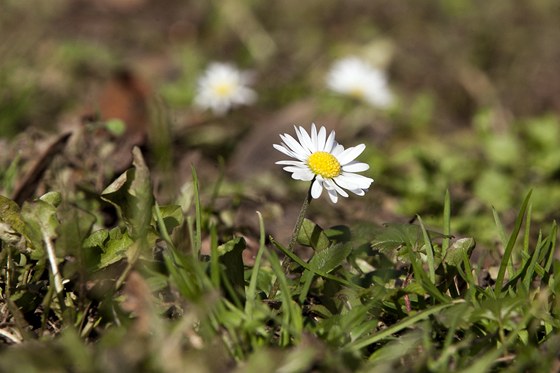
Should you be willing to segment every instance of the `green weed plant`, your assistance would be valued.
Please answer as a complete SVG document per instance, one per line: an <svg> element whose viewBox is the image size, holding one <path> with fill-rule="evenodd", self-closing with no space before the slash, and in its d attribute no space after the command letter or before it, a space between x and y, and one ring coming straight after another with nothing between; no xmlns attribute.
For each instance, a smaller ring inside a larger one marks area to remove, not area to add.
<svg viewBox="0 0 560 373"><path fill-rule="evenodd" d="M296 244L311 247L314 253L307 261L266 233L266 223L260 213L254 214L260 228L259 244L253 266L245 266L241 255L248 244L243 236L223 237L201 201L198 176L192 169L194 211L185 215L179 205L159 205L153 196L150 173L139 150L135 148L133 166L102 192L101 199L115 208L120 219L113 228L96 229L95 215L61 198L60 193L52 192L20 206L8 198L1 197L1 338L6 342L0 354L1 371L173 371L193 369L197 371L260 371L273 372L405 370L410 371L492 371L497 369L549 371L557 362L559 263L555 257L557 230L555 221L533 238L531 192L524 198L511 232L505 231L498 212L494 213L496 235L502 242L504 250L495 276L485 277L485 268L471 259L476 239L451 235L451 194L445 194L441 228L427 227L419 215L414 223L379 226L368 222L324 229L307 218L302 221ZM203 237L209 237L210 255L202 254ZM187 244L178 241L180 231L187 232ZM276 281L279 290L271 292Z"/></svg>

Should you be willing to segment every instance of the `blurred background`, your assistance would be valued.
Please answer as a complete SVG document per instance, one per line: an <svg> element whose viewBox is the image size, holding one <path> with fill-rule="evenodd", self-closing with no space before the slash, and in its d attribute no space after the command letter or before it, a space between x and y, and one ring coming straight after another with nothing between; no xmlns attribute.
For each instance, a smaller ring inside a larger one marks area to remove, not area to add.
<svg viewBox="0 0 560 373"><path fill-rule="evenodd" d="M389 1L283 0L164 1L148 0L1 0L0 23L0 163L5 171L16 159L20 169L11 180L15 183L52 138L66 131L82 131L80 140L71 140L67 156L75 173L65 179L53 178L53 182L79 189L74 183L98 191L129 164L129 149L134 144L142 146L147 153L160 199L176 200L190 177L190 164L197 166L203 185L214 185L220 180L219 198L213 201L217 218L232 226L253 225L254 211L259 208L281 236L288 233L307 186L294 183L274 162L282 157L271 148L283 132L293 133L294 123L308 128L312 122L337 130L339 141L349 147L363 142L369 147L360 159L372 165L368 175L377 180L366 197L341 201L335 208L318 202L309 213L324 225L331 225L346 219L378 223L411 220L418 213L434 224L440 222L444 195L449 189L452 199L453 230L459 234L476 235L490 248L496 236L491 210L493 206L510 224L528 190L533 189L533 210L536 222L558 217L560 198L560 127L558 117L560 110L560 3L554 0L487 1L477 0L420 0L412 2ZM258 103L218 117L192 106L197 78L212 61L229 62L254 73ZM359 55L385 71L397 103L388 109L380 109L327 91L325 77L334 60L350 55ZM7 182L4 193L16 187ZM111 122L116 127L99 126Z"/></svg>

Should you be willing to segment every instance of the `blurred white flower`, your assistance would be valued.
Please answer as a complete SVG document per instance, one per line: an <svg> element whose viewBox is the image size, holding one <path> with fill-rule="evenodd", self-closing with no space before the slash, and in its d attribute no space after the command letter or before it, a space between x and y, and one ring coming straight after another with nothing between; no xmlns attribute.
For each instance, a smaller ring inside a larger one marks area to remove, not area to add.
<svg viewBox="0 0 560 373"><path fill-rule="evenodd" d="M198 80L197 85L197 91L195 99L195 104L202 108L211 110L217 115L223 115L231 108L242 105L248 105L254 103L257 97L256 93L248 86L251 80L248 73L240 71L230 64L222 63L212 63Z"/></svg>
<svg viewBox="0 0 560 373"><path fill-rule="evenodd" d="M276 162L276 164L287 165L283 169L288 172L292 173L292 179L307 181L314 180L310 190L313 198L319 198L324 187L333 203L338 202L338 195L349 197L344 189L362 197L374 180L356 173L368 170L370 165L354 160L366 149L364 144L346 149L335 141L335 132L331 131L327 138L326 130L323 126L317 131L315 124L312 124L310 136L303 127L294 127L298 140L288 134L280 135L283 144L274 144L273 148L296 160L285 160Z"/></svg>
<svg viewBox="0 0 560 373"><path fill-rule="evenodd" d="M326 78L328 88L336 92L342 94L351 96L364 101L373 106L384 108L390 106L393 101L393 96L387 84L387 77L383 71L374 67L358 57L349 57L339 60L334 63Z"/></svg>

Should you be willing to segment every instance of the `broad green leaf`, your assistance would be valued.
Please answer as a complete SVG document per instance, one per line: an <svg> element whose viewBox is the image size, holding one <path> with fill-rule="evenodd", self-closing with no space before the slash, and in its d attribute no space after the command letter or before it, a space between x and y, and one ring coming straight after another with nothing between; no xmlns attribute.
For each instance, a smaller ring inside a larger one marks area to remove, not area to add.
<svg viewBox="0 0 560 373"><path fill-rule="evenodd" d="M392 257L393 256L400 257L404 255L406 251L401 251L402 248L406 248L410 250L416 250L424 245L424 239L422 229L420 226L411 224L390 224L383 227L376 228L374 238L370 243L371 247L380 251ZM428 230L427 231L431 239L440 238L444 237L444 235L440 233Z"/></svg>
<svg viewBox="0 0 560 373"><path fill-rule="evenodd" d="M41 196L39 199L50 204L55 207L59 206L62 200L62 197L60 192L52 191Z"/></svg>
<svg viewBox="0 0 560 373"><path fill-rule="evenodd" d="M174 228L182 225L184 221L184 217L182 209L180 205L165 205L163 206L159 206L163 221L167 231L170 235Z"/></svg>
<svg viewBox="0 0 560 373"><path fill-rule="evenodd" d="M54 206L49 203L38 200L38 201L24 205L22 213L25 218L29 218L33 219L33 223L36 223L48 236L53 238L57 236L56 231L59 224L56 214L57 210L55 206ZM29 219L27 222L30 223Z"/></svg>
<svg viewBox="0 0 560 373"><path fill-rule="evenodd" d="M127 252L134 242L134 240L125 232L121 232L120 228L113 228L109 233L109 239L104 247L102 247L103 251L100 258L99 268L103 268L109 265L117 262L123 259L127 256Z"/></svg>
<svg viewBox="0 0 560 373"><path fill-rule="evenodd" d="M4 196L0 195L0 239L10 241L18 241L20 236L25 236L26 232L25 224L20 214L20 208L14 201Z"/></svg>
<svg viewBox="0 0 560 373"><path fill-rule="evenodd" d="M121 175L102 192L101 198L115 206L122 217L129 225L135 238L146 236L152 217L153 196L149 171L139 148L135 147L132 152L133 154L133 167Z"/></svg>
<svg viewBox="0 0 560 373"><path fill-rule="evenodd" d="M347 242L351 240L352 236L351 231L349 227L344 225L338 225L324 230L324 232L327 238L332 241L339 242Z"/></svg>
<svg viewBox="0 0 560 373"><path fill-rule="evenodd" d="M56 238L56 230L59 224L56 215L57 209L52 205L46 202L39 200L31 202L25 202L22 208L21 215L26 224L25 232L27 237L29 238L33 247L37 250L34 254L34 258L39 258L42 254L44 237L46 236L52 239Z"/></svg>
<svg viewBox="0 0 560 373"><path fill-rule="evenodd" d="M116 208L118 212L121 217L126 218L129 214L127 200L127 192L130 186L135 174L135 169L129 169L122 174L103 190L101 194L101 198L111 204Z"/></svg>
<svg viewBox="0 0 560 373"><path fill-rule="evenodd" d="M235 290L241 295L244 296L245 281L244 278L244 266L242 257L242 253L246 246L245 239L241 237L237 237L217 247L220 262L225 266L225 274Z"/></svg>
<svg viewBox="0 0 560 373"><path fill-rule="evenodd" d="M106 240L109 238L109 231L105 229L103 229L91 233L88 237L84 239L83 246L86 249L98 247L99 248L103 248L105 245Z"/></svg>
<svg viewBox="0 0 560 373"><path fill-rule="evenodd" d="M297 239L299 243L305 246L310 246L316 251L320 251L325 249L329 246L330 242L328 238L322 229L315 223L308 219L304 219L300 230Z"/></svg>
<svg viewBox="0 0 560 373"><path fill-rule="evenodd" d="M319 271L325 273L329 273L341 264L345 260L352 250L352 247L350 243L339 243L330 246L323 250L316 252L313 256L308 265L315 271Z"/></svg>
<svg viewBox="0 0 560 373"><path fill-rule="evenodd" d="M469 258L474 250L476 244L473 238L463 238L457 240L448 248L447 253L443 261L447 266L451 266L456 267L460 266L463 261L464 252Z"/></svg>
<svg viewBox="0 0 560 373"><path fill-rule="evenodd" d="M311 285L313 278L315 272L329 273L337 267L345 260L352 250L352 247L350 243L339 243L332 245L323 250L315 252L309 263L309 266L313 271L306 270L302 276L301 281L304 284L302 293L300 295L300 301L303 302Z"/></svg>
<svg viewBox="0 0 560 373"><path fill-rule="evenodd" d="M95 216L87 211L68 204L64 204L59 208L58 215L60 220L60 224L57 230L58 239L57 240L57 253L63 256L68 255L72 255L78 257L82 254L82 248L84 240L88 237L96 220Z"/></svg>
<svg viewBox="0 0 560 373"><path fill-rule="evenodd" d="M97 251L83 249L84 240L88 237L96 220L95 216L87 211L68 204L62 204L58 210L58 216L60 220L60 224L57 230L58 238L56 242L56 250L57 256L62 257L69 255L76 259L68 263L65 267L66 278L71 276L67 271L70 267L74 270L81 270L92 269L96 267L98 259Z"/></svg>

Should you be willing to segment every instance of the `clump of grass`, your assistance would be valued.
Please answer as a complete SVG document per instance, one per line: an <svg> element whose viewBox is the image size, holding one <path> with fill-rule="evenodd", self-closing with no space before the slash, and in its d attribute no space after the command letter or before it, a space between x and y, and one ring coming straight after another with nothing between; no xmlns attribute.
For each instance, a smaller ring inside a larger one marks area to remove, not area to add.
<svg viewBox="0 0 560 373"><path fill-rule="evenodd" d="M513 370L539 369L550 370L556 363L555 343L558 339L558 262L555 258L557 230L555 222L532 238L530 192L522 204L511 232L505 231L496 212L496 235L502 240L505 249L496 276L487 282L482 276L485 268L471 261L475 238L451 236L451 196L446 193L441 228L427 227L419 216L416 224L394 224L379 226L367 223L325 229L305 218L296 238L297 244L312 247L314 254L307 262L266 233L266 223L258 212L255 216L260 228L257 253L253 266L245 266L241 254L248 244L242 236L222 236L201 201L199 181L193 168L193 211L185 216L179 205L159 205L153 197L149 171L139 150L134 151L134 166L103 191L102 198L115 206L120 216L114 228L96 229L94 216L51 193L20 207L5 196L0 199L2 212L1 293L2 310L0 368L5 371L68 370L82 372L128 370L142 371L215 370L257 371L365 371L373 369L395 369L411 371L484 371L506 367ZM203 237L209 237L210 255L202 255ZM289 266L282 266L279 253L289 258ZM180 241L180 231L188 233L187 243ZM272 293L273 283L278 282L278 292Z"/></svg>

